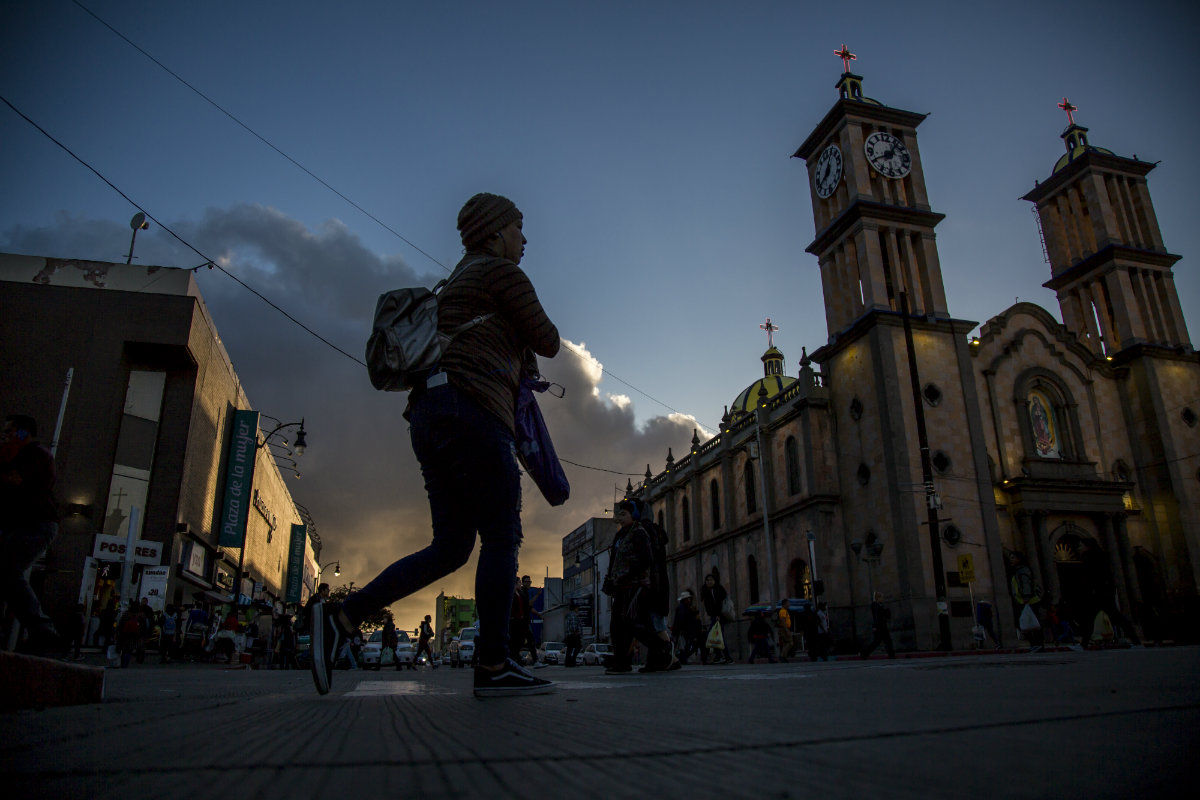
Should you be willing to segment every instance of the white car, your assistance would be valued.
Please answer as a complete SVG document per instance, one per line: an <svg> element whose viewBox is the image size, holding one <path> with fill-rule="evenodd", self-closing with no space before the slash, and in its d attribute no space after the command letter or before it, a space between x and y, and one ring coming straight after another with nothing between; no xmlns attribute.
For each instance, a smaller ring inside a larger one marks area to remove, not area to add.
<svg viewBox="0 0 1200 800"><path fill-rule="evenodd" d="M461 630L457 639L457 648L452 643L451 650L451 659L453 667L471 666L475 650L475 642L478 632L476 628L468 627Z"/></svg>
<svg viewBox="0 0 1200 800"><path fill-rule="evenodd" d="M406 631L397 631L398 642L394 656L391 650L383 650L382 643L383 630L377 630L371 634L361 652L361 666L365 669L379 669L383 666L389 666L396 664L398 669L401 665L412 664L414 651Z"/></svg>
<svg viewBox="0 0 1200 800"><path fill-rule="evenodd" d="M547 664L565 664L566 648L565 643L559 642L544 642L542 648L542 661Z"/></svg>
<svg viewBox="0 0 1200 800"><path fill-rule="evenodd" d="M595 643L587 645L582 654L583 663L586 665L602 665L604 660L612 656L612 650L611 645L604 643Z"/></svg>

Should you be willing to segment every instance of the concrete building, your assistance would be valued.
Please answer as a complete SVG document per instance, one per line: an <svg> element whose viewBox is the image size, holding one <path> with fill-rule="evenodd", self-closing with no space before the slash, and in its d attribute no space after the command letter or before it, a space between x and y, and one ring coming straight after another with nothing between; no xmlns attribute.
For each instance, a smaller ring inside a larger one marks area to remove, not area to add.
<svg viewBox="0 0 1200 800"><path fill-rule="evenodd" d="M1062 135L1067 151L1024 199L1036 205L1064 324L1031 302L1002 308L969 340L979 323L955 318L945 293L934 228L945 216L929 207L916 131L925 116L887 106L862 94L862 77L846 72L838 83L839 99L794 154L807 166L816 234L806 251L816 256L826 309L828 342L810 355L802 350L797 378L784 375L784 354L768 340L763 377L737 395L716 436L692 447L635 488L672 536L669 558L673 592L698 586L716 568L738 607L791 595L827 601L839 649L850 653L870 635L870 593L882 590L893 617L893 637L904 650L973 647L976 607L987 601L1005 644L1017 641L1006 564L1010 551L1027 555L1046 600L1072 619L1096 614L1090 597L1099 584L1081 568L1079 544L1085 540L1105 552L1118 604L1149 636L1194 637L1200 565L1200 356L1191 346L1170 266L1179 258L1165 250L1145 177L1155 165L1094 147L1072 118Z"/></svg>
<svg viewBox="0 0 1200 800"><path fill-rule="evenodd" d="M455 637L462 628L472 626L478 618L476 603L473 598L460 598L452 596L448 596L441 592L436 599L434 626L441 645L439 649L444 650L451 638Z"/></svg>
<svg viewBox="0 0 1200 800"><path fill-rule="evenodd" d="M82 601L92 613L125 590L122 601L148 595L151 605L228 602L233 594L274 603L303 602L312 590L321 544L310 515L295 503L263 435L275 426L259 425L198 289L191 270L0 254L0 410L32 415L38 422L43 443L54 444L62 518L59 534L36 577L48 609L61 613ZM229 536L244 530L245 548L222 542L222 528ZM126 542L133 540L135 557L126 561Z"/></svg>
<svg viewBox="0 0 1200 800"><path fill-rule="evenodd" d="M564 537L562 548L563 560L562 603L576 602L582 626L584 642L609 641L610 599L599 590L608 568L609 552L617 527L612 517L592 517Z"/></svg>

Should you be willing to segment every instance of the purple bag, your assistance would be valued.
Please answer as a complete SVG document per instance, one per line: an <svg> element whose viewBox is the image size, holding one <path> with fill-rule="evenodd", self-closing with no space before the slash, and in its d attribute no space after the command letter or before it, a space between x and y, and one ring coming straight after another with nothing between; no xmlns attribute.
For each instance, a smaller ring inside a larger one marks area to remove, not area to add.
<svg viewBox="0 0 1200 800"><path fill-rule="evenodd" d="M552 442L533 392L545 392L550 386L549 382L523 376L517 398L516 413L516 441L519 460L526 471L533 479L541 492L551 506L561 505L568 499L570 490L569 483L558 459Z"/></svg>

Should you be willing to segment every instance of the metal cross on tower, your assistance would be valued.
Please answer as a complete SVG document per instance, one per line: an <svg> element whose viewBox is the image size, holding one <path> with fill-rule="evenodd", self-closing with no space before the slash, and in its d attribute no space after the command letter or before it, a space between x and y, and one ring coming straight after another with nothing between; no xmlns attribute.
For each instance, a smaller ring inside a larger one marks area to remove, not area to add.
<svg viewBox="0 0 1200 800"><path fill-rule="evenodd" d="M849 62L856 59L856 55L850 52L844 43L843 44L840 50L835 50L834 53L843 60L844 68L844 72L849 73Z"/></svg>
<svg viewBox="0 0 1200 800"><path fill-rule="evenodd" d="M768 316L764 324L760 324L759 328L766 331L768 338L768 348L773 347L773 332L779 330L778 326L773 324L770 318Z"/></svg>
<svg viewBox="0 0 1200 800"><path fill-rule="evenodd" d="M1074 125L1073 112L1077 111L1078 107L1073 104L1064 96L1061 102L1056 105L1067 113L1069 125Z"/></svg>

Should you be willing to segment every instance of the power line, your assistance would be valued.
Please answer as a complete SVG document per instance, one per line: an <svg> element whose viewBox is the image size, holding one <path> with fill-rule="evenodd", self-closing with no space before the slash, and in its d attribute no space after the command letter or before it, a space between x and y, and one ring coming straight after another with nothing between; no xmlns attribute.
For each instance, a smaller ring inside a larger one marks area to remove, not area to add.
<svg viewBox="0 0 1200 800"><path fill-rule="evenodd" d="M447 272L453 272L446 265L361 206L271 142L203 92L168 67L77 0L71 0L74 4L157 66L275 152L350 205ZM646 392L613 374L601 365L602 373L618 381L644 397L677 414L695 417L680 411L650 395ZM289 318L295 321L292 317L261 294L243 283L247 288ZM587 357L569 347L571 352L583 361L588 361ZM302 327L327 344L326 340L297 321ZM718 429L697 420L699 424L711 430ZM354 361L364 366L362 361L346 353Z"/></svg>
<svg viewBox="0 0 1200 800"><path fill-rule="evenodd" d="M116 29L77 0L72 0L73 3L121 39L257 139L353 207L433 262L447 272L452 272L447 266L349 198L243 122L236 116L183 78Z"/></svg>

